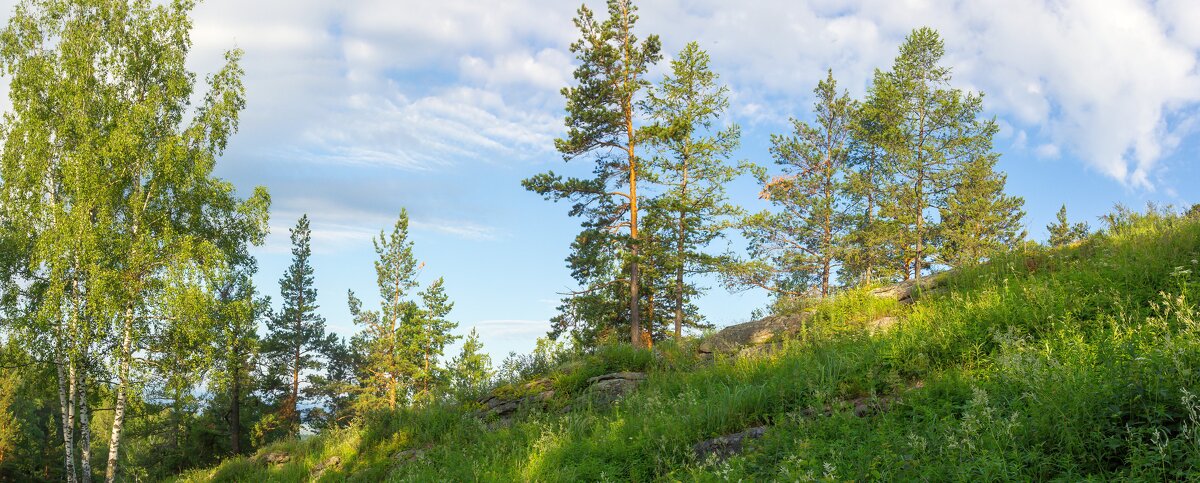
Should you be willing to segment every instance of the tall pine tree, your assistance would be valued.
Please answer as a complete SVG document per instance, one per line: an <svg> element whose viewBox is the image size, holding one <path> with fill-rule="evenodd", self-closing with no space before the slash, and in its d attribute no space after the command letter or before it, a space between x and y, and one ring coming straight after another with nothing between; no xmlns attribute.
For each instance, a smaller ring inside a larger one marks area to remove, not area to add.
<svg viewBox="0 0 1200 483"><path fill-rule="evenodd" d="M633 31L638 17L631 0L608 0L608 20L598 22L590 9L582 5L574 22L581 36L570 48L580 62L573 75L578 85L561 90L567 101L566 136L555 141L556 147L566 160L589 156L596 162L592 178L564 178L551 172L537 175L522 182L526 188L553 200L567 199L575 202L570 215L583 217L584 235L594 242L600 240L599 234L627 228L628 236L615 239L627 258L628 319L631 343L638 346L643 339L639 291L639 204L642 199L637 187L644 167L638 155L639 144L637 98L649 83L644 78L648 68L660 59L660 40L653 34L640 41ZM613 281L580 280L590 284L585 291L599 290L601 285ZM588 248L607 248L615 246L607 240Z"/></svg>
<svg viewBox="0 0 1200 483"><path fill-rule="evenodd" d="M900 229L897 238L903 242L902 251L906 275L920 280L924 270L929 267L931 255L936 255L937 221L931 214L942 208L967 164L990 154L991 140L997 129L994 120L979 120L983 96L950 87L950 68L940 65L944 52L944 44L938 33L930 28L915 29L904 41L891 71L877 77L873 87L880 98L881 108L889 110L881 137L899 184L898 197L891 206Z"/></svg>
<svg viewBox="0 0 1200 483"><path fill-rule="evenodd" d="M356 405L363 411L385 407L392 409L409 402L431 400L434 391L440 387L437 362L446 346L457 338L449 333L457 326L446 318L453 306L444 291L444 280L438 279L417 295L410 292L418 286L417 276L423 265L417 262L409 235L409 216L403 208L390 234L381 232L374 245L378 258L375 265L381 303L378 311L364 310L361 302L352 292L348 293L350 309L356 324L363 328L355 341L363 353L362 366L359 370L362 388Z"/></svg>
<svg viewBox="0 0 1200 483"><path fill-rule="evenodd" d="M666 223L657 250L662 253L659 270L673 278L663 300L673 316L675 338L681 337L691 299L701 293L700 287L688 279L690 275L716 270L716 259L705 252L704 248L721 236L731 217L741 211L728 201L724 186L744 171L727 162L739 143L740 129L735 123L717 130L720 116L729 108L728 88L718 85L717 76L709 67L709 56L694 42L688 44L671 63L672 72L650 91L642 105L652 123L645 128L646 141L659 152L651 161L655 167L653 180L666 189L648 204L649 210L662 213ZM686 325L697 327L703 323L694 309Z"/></svg>

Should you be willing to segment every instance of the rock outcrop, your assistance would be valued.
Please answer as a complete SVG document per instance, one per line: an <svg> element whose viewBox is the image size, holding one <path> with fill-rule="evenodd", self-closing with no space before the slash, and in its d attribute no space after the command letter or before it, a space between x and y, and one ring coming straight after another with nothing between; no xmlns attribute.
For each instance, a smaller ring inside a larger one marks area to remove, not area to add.
<svg viewBox="0 0 1200 483"><path fill-rule="evenodd" d="M617 372L594 377L587 379L588 386L585 397L590 397L593 403L603 405L610 404L631 394L647 376L642 372Z"/></svg>
<svg viewBox="0 0 1200 483"><path fill-rule="evenodd" d="M698 349L700 353L736 353L748 347L761 346L795 334L803 328L806 321L812 316L812 312L803 312L798 314L779 316L771 316L758 320L726 327L702 341Z"/></svg>
<svg viewBox="0 0 1200 483"><path fill-rule="evenodd" d="M698 443L693 446L693 452L698 460L703 462L712 459L719 462L742 452L746 441L761 438L767 431L767 426L759 426L740 432L721 436Z"/></svg>
<svg viewBox="0 0 1200 483"><path fill-rule="evenodd" d="M400 463L405 463L425 458L426 448L413 448L396 453L392 457L393 460Z"/></svg>
<svg viewBox="0 0 1200 483"><path fill-rule="evenodd" d="M503 418L510 416L522 407L541 407L555 396L555 392L549 379L538 379L520 386L517 395L511 395L501 392L496 392L478 401L484 408L481 415Z"/></svg>
<svg viewBox="0 0 1200 483"><path fill-rule="evenodd" d="M899 320L897 317L891 316L884 316L875 319L867 323L866 327L868 334L873 335L880 334L886 332L894 326Z"/></svg>
<svg viewBox="0 0 1200 483"><path fill-rule="evenodd" d="M917 291L917 284L915 279L912 279L892 285L878 288L871 291L871 295L881 298L893 298L903 304L910 304L914 302L914 297ZM947 278L945 272L921 278L921 292L936 292L942 289Z"/></svg>
<svg viewBox="0 0 1200 483"><path fill-rule="evenodd" d="M271 465L280 465L288 463L291 459L291 455L284 452L270 452L259 456L258 459L260 463Z"/></svg>
<svg viewBox="0 0 1200 483"><path fill-rule="evenodd" d="M338 456L331 456L331 457L320 463L313 468L311 480L319 479L323 475L325 471L333 469L334 470L339 469L341 465L341 458Z"/></svg>

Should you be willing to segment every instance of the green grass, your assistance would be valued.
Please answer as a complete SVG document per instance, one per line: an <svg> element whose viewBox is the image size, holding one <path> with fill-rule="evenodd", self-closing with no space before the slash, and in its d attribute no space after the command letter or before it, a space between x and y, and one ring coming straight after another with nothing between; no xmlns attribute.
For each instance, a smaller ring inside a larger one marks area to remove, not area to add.
<svg viewBox="0 0 1200 483"><path fill-rule="evenodd" d="M1140 217L1119 230L1064 249L1030 249L997 257L990 263L953 272L944 291L923 296L912 307L875 299L861 289L806 307L817 311L804 332L772 354L751 358L720 357L710 363L695 357L695 341L658 345L653 353L616 345L575 357L548 374L559 394L552 409L571 403L592 376L619 370L645 370L650 376L637 393L609 408L575 404L570 412L529 412L507 427L492 428L472 415L471 407L448 405L376 415L355 427L264 449L292 453L292 463L271 469L245 458L231 459L217 468L183 474L183 481L303 481L314 466L336 454L343 466L325 473L321 481L398 481L789 480L1200 480L1200 322L1196 301L1200 294L1200 223L1151 213ZM745 453L721 463L697 461L690 451L695 442L766 423L772 428ZM869 397L899 397L885 412L857 418L841 401ZM864 325L881 315L898 315L902 321L882 335L867 336ZM396 462L391 455L412 448L425 448L424 459Z"/></svg>

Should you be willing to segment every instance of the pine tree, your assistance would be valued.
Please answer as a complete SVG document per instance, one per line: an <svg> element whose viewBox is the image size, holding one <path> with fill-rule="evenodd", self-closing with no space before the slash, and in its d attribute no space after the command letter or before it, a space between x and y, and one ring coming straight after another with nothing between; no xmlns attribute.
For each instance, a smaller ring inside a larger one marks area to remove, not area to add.
<svg viewBox="0 0 1200 483"><path fill-rule="evenodd" d="M254 390L253 378L261 342L257 332L258 321L269 312L269 299L259 297L251 279L257 268L253 258L245 258L243 263L224 273L216 283L217 303L214 309L216 356L216 368L212 382L215 390L225 392L229 405L223 419L228 425L231 454L243 454L243 442L247 438L243 429L243 399Z"/></svg>
<svg viewBox="0 0 1200 483"><path fill-rule="evenodd" d="M349 340L330 333L323 353L325 360L325 370L312 375L307 393L313 400L321 402L310 411L310 420L321 428L346 427L355 415L357 409L359 390L358 369L365 367L365 362L353 339Z"/></svg>
<svg viewBox="0 0 1200 483"><path fill-rule="evenodd" d="M761 168L757 174L764 187L762 196L778 207L776 213L763 212L744 218L743 231L750 244L752 261L742 263L739 271L731 272L746 284L767 288L780 294L791 295L812 292L824 297L829 295L843 237L849 224L850 216L845 186L852 117L854 105L846 92L839 94L831 70L814 90L817 99L814 105L815 125L793 120L795 132L792 136L772 135L772 150L776 163L783 168L783 175L771 177Z"/></svg>
<svg viewBox="0 0 1200 483"><path fill-rule="evenodd" d="M941 230L941 246L940 257L943 263L952 267L975 264L996 252L1017 246L1025 237L1021 222L1025 214L1022 208L1024 201L1022 197L1009 196L1004 193L1006 174L995 172L994 167L998 156L993 154L976 159L965 166L958 182L940 210Z"/></svg>
<svg viewBox="0 0 1200 483"><path fill-rule="evenodd" d="M409 292L418 286L417 277L423 265L418 263L413 252L413 244L408 235L409 220L407 211L402 209L391 233L387 236L382 231L374 245L379 258L375 263L381 302L380 311L362 310L362 302L350 291L348 295L350 308L356 324L364 327L355 343L363 352L363 366L359 369L363 392L356 404L362 410L376 409L384 405L391 410L414 399L429 400L439 378L437 362L445 346L456 338L448 333L457 325L445 319L453 306L444 291L444 281L439 278L415 296Z"/></svg>
<svg viewBox="0 0 1200 483"><path fill-rule="evenodd" d="M1049 237L1048 242L1050 246L1055 247L1065 246L1088 237L1090 228L1085 221L1071 225L1068 220L1066 206L1064 203L1056 214L1056 222L1046 226L1049 233Z"/></svg>
<svg viewBox="0 0 1200 483"><path fill-rule="evenodd" d="M436 391L442 386L444 378L438 366L438 359L443 355L445 347L457 340L459 336L452 335L451 331L457 328L457 323L446 318L454 306L445 292L444 280L440 278L433 282L420 293L421 307L409 324L407 332L418 356L413 365L415 370L413 375L414 389L420 388L420 392L415 392L415 400L428 402L433 400Z"/></svg>
<svg viewBox="0 0 1200 483"><path fill-rule="evenodd" d="M494 375L490 356L483 352L483 346L477 331L473 328L466 337L458 355L451 360L447 369L450 374L451 379L450 388L461 398L469 398L484 391Z"/></svg>
<svg viewBox="0 0 1200 483"><path fill-rule="evenodd" d="M362 311L361 302L352 292L348 293L350 310L356 324L361 326L367 366L363 382L367 391L359 403L366 408L377 407L376 402L382 402L392 409L405 402L410 389L411 377L415 370L412 366L412 356L403 330L406 322L413 319L418 309L415 303L408 299L409 291L417 286L418 264L413 253L413 244L408 238L409 219L406 210L402 209L390 235L386 236L382 231L374 243L378 259L375 264L381 303L380 311Z"/></svg>
<svg viewBox="0 0 1200 483"><path fill-rule="evenodd" d="M610 332L619 328L629 320L628 279L620 277L624 270L622 252L622 241L606 229L584 229L572 243L570 252L566 260L572 276L584 289L577 292L565 294L561 304L557 307L558 313L550 319L551 329L547 335L552 339L557 340L565 335L569 335L573 343L579 346L592 346Z"/></svg>
<svg viewBox="0 0 1200 483"><path fill-rule="evenodd" d="M566 160L589 156L595 160L594 178L564 178L549 171L523 181L523 187L553 200L567 199L575 202L570 215L583 217L584 236L592 236L594 231L628 228L628 236L619 240L628 260L628 319L631 343L641 344L639 281L639 202L638 186L644 167L638 156L637 96L649 83L643 78L649 67L660 59L660 40L652 34L640 42L633 31L638 17L631 0L607 0L609 19L598 23L587 6L581 6L574 22L582 37L569 48L581 63L573 73L578 85L561 90L567 102L566 136L555 141L556 147ZM599 286L588 286L585 291L595 290Z"/></svg>
<svg viewBox="0 0 1200 483"><path fill-rule="evenodd" d="M648 204L649 211L662 213L666 226L662 227L657 250L661 252L660 262L651 264L673 279L660 298L673 316L675 338L681 338L683 326L699 327L703 324L690 299L703 291L686 276L715 270L715 259L702 250L722 235L722 230L729 224L726 218L739 214L739 209L728 202L724 186L744 171L727 163L740 138L740 128L734 123L718 131L715 125L729 106L728 88L717 84L717 75L710 70L708 55L694 42L687 45L671 63L672 71L657 87L651 88L642 106L652 124L645 129L647 140L660 153L651 160L655 168L654 182L667 190Z"/></svg>
<svg viewBox="0 0 1200 483"><path fill-rule="evenodd" d="M291 231L292 252L292 262L280 280L282 308L267 320L267 334L261 345L263 356L272 369L270 373L275 390L280 392L278 399L280 420L286 433L292 435L298 434L302 423L301 406L301 384L306 372L320 367L320 355L328 348L324 317L316 312L319 307L316 302L317 292L311 262L311 235L309 218L304 214Z"/></svg>
<svg viewBox="0 0 1200 483"><path fill-rule="evenodd" d="M846 180L846 191L851 217L849 229L843 242L840 278L844 284L871 284L878 280L891 280L898 271L891 268L893 261L901 258L897 250L897 225L884 214L894 210L897 189L893 171L895 165L884 147L888 126L895 123L889 117L895 111L888 108L876 85L881 85L884 72L875 70L876 81L869 87L866 99L857 105L854 117L848 162L849 171Z"/></svg>
<svg viewBox="0 0 1200 483"><path fill-rule="evenodd" d="M950 69L939 64L944 53L944 45L936 30L921 28L913 31L904 41L892 70L877 78L874 86L882 107L890 111L883 117L890 122L883 127L882 139L901 187L896 201L892 206L900 229L896 237L902 241L906 278L911 275L919 282L937 248L934 243L938 228L930 212L942 207L966 164L988 154L992 138L998 129L994 120L981 121L982 96L950 88Z"/></svg>

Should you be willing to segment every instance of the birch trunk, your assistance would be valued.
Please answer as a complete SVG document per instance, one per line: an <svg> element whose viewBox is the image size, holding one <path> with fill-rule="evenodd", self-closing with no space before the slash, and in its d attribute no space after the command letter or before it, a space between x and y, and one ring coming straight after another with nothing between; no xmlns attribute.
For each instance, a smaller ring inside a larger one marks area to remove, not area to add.
<svg viewBox="0 0 1200 483"><path fill-rule="evenodd" d="M58 388L60 403L62 410L62 431L64 446L64 468L66 481L73 483L77 481L74 463L73 446L74 413L73 409L74 397L74 369L68 370L63 366L70 365L70 358L64 358L61 342L57 357L57 366Z"/></svg>
<svg viewBox="0 0 1200 483"><path fill-rule="evenodd" d="M77 386L77 398L80 433L80 482L85 483L91 483L91 449L90 426L90 410L87 399L87 379L86 364L80 368ZM87 353L86 348L82 354L81 361L87 361Z"/></svg>
<svg viewBox="0 0 1200 483"><path fill-rule="evenodd" d="M132 330L134 314L133 307L129 306L126 313L123 338L121 349L118 373L118 383L112 430L109 447L105 477L106 483L113 483L116 479L116 475L118 471L118 462L120 442L123 428L128 387L128 376L130 367L132 336Z"/></svg>

